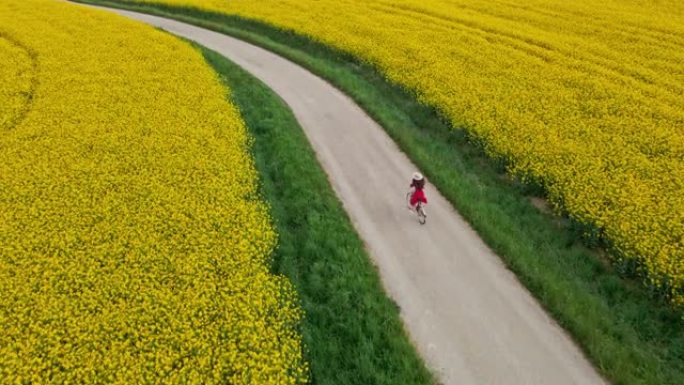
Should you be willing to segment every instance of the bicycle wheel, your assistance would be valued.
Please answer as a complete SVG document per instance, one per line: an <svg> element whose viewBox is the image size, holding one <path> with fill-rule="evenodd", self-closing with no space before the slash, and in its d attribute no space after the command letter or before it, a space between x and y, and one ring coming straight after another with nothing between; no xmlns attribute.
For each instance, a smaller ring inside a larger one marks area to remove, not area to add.
<svg viewBox="0 0 684 385"><path fill-rule="evenodd" d="M421 224L425 224L426 222L426 214L422 205L423 204L419 204L417 210L418 217L419 221Z"/></svg>

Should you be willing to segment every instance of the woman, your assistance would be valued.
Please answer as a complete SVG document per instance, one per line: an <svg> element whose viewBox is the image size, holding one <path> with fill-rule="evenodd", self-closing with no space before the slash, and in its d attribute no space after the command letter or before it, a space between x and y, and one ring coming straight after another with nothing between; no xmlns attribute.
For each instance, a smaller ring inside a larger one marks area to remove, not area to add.
<svg viewBox="0 0 684 385"><path fill-rule="evenodd" d="M411 194L409 202L410 205L409 210L417 209L418 202L422 202L423 204L427 204L427 200L424 191L425 183L425 179L421 173L415 172L413 175L411 184L409 188L413 188L413 192Z"/></svg>

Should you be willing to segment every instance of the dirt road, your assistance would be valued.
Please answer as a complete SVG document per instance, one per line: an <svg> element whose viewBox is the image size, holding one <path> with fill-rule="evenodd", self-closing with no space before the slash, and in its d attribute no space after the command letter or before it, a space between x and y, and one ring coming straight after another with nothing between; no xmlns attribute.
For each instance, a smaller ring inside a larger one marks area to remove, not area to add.
<svg viewBox="0 0 684 385"><path fill-rule="evenodd" d="M120 14L160 27L172 33L195 41L224 55L260 79L281 96L294 112L311 143L334 188L378 267L386 290L401 308L401 316L416 347L444 384L538 384L543 385L580 384L584 385L604 383L568 336L543 310L537 302L442 196L428 186L428 223L422 227L406 208L404 199L411 175L417 169L378 125L347 97L330 85L300 67L269 52L230 37L179 22L131 12L115 10Z"/></svg>

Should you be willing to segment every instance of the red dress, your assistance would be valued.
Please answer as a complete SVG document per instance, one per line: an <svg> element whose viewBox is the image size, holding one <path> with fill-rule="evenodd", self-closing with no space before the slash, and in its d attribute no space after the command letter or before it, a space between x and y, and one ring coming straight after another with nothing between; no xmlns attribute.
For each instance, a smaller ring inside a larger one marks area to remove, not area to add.
<svg viewBox="0 0 684 385"><path fill-rule="evenodd" d="M415 188L415 190L411 196L410 201L411 206L415 206L418 202L422 202L423 204L427 204L427 200L425 195L423 189Z"/></svg>

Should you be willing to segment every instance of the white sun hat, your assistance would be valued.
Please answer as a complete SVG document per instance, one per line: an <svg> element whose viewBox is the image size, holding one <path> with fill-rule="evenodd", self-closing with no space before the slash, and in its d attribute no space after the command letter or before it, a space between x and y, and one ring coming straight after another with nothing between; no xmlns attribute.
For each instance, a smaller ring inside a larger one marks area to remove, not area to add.
<svg viewBox="0 0 684 385"><path fill-rule="evenodd" d="M413 175L413 180L419 181L423 179L423 175L419 172L414 172Z"/></svg>

